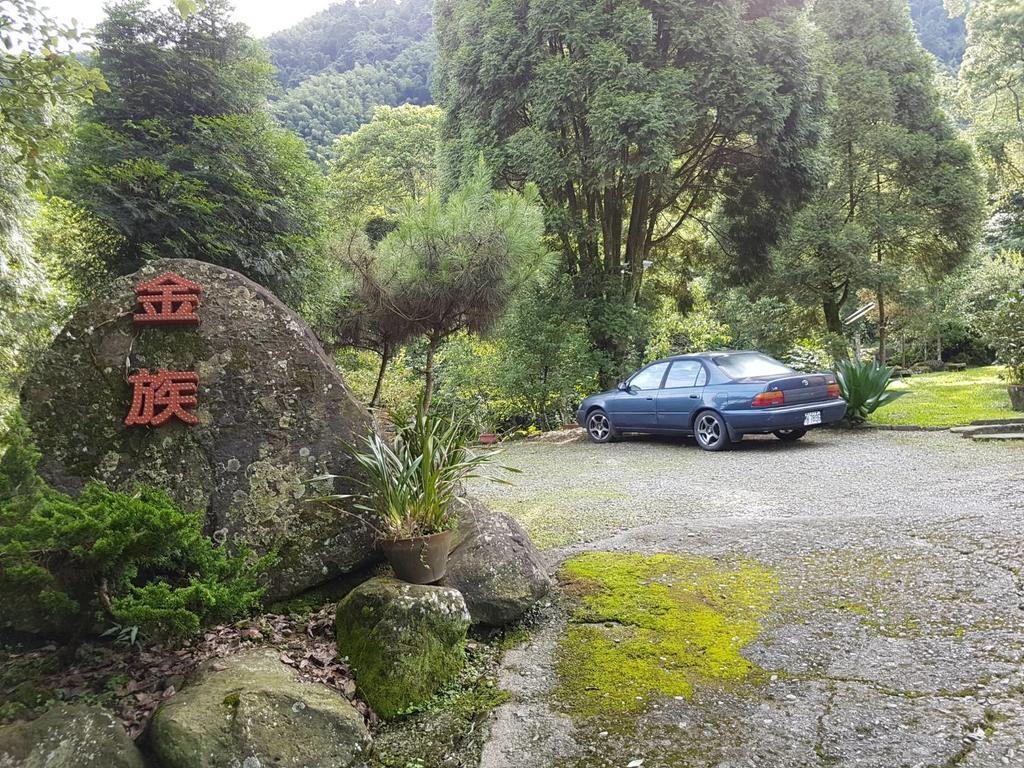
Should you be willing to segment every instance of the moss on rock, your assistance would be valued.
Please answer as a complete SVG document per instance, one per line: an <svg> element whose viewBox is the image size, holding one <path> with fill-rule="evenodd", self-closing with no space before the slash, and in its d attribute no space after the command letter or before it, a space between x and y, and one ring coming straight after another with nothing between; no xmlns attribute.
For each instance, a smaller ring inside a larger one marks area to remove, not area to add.
<svg viewBox="0 0 1024 768"><path fill-rule="evenodd" d="M461 593L452 588L404 583L389 577L378 577L366 582L355 589L339 604L336 617L336 632L338 653L349 658L361 694L374 710L384 718L396 717L425 702L454 679L465 663L464 645L470 617Z"/></svg>
<svg viewBox="0 0 1024 768"><path fill-rule="evenodd" d="M773 573L751 561L741 561L731 568L723 568L710 559L666 554L649 555L596 552L583 554L565 564L561 574L569 589L581 599L555 657L559 679L556 695L570 714L585 716L642 712L659 697L690 696L695 684L740 682L761 671L739 652L760 633L759 617L767 611L778 588Z"/></svg>
<svg viewBox="0 0 1024 768"><path fill-rule="evenodd" d="M164 768L232 768L243 765L280 766L328 765L349 768L364 767L372 743L361 716L343 696L321 684L298 680L295 671L281 663L276 650L257 650L210 662L200 669L179 693L159 708L152 722L149 739L154 754Z"/></svg>

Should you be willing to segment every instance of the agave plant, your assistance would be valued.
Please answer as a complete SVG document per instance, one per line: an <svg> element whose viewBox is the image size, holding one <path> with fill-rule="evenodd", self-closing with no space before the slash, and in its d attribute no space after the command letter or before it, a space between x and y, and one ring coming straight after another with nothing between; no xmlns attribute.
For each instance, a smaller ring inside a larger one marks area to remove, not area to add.
<svg viewBox="0 0 1024 768"><path fill-rule="evenodd" d="M355 508L373 513L378 522L378 532L384 539L402 539L430 535L454 528L458 520L458 506L463 500L459 493L462 481L482 476L494 482L507 483L502 478L477 471L500 451L475 451L468 445L468 432L457 419L443 419L427 413L421 406L410 421L396 425L395 438L390 442L375 431L363 439L364 448L346 445L346 449L364 472L358 480L363 489L357 494ZM349 497L333 495L320 500L335 500ZM519 471L509 467L500 468L510 472Z"/></svg>
<svg viewBox="0 0 1024 768"><path fill-rule="evenodd" d="M893 368L881 365L876 360L864 361L856 358L838 361L835 371L835 375L843 398L847 403L846 419L855 424L863 423L869 415L877 409L894 401L907 392L888 389L894 372Z"/></svg>

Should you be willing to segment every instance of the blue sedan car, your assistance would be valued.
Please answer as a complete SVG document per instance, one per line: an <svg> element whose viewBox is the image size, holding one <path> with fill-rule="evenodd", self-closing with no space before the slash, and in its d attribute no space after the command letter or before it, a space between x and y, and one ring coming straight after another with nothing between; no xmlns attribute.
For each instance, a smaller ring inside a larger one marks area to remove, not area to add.
<svg viewBox="0 0 1024 768"><path fill-rule="evenodd" d="M577 413L577 420L593 442L604 443L614 440L623 433L639 433L693 435L701 448L711 451L724 450L747 434L770 433L785 441L798 440L811 428L836 422L844 416L847 407L834 376L829 373L803 374L761 353L750 351L724 351L682 355L656 361L636 372L613 390L590 396L583 401Z"/></svg>

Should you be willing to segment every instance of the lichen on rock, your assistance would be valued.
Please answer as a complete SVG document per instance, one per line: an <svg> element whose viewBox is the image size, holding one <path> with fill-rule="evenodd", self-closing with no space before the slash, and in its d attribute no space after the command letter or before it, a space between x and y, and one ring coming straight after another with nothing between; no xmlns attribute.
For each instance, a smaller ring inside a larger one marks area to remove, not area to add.
<svg viewBox="0 0 1024 768"><path fill-rule="evenodd" d="M446 587L408 584L389 577L376 577L357 587L339 603L336 618L336 633L338 653L349 658L361 695L380 716L387 718L401 714L426 701L455 678L465 662L464 645L470 619L463 596L457 590Z"/></svg>
<svg viewBox="0 0 1024 768"><path fill-rule="evenodd" d="M235 768L239 766L301 766L328 765L349 768L365 767L372 741L361 716L342 695L318 683L300 681L294 670L280 662L276 650L256 650L207 663L191 678L182 691L159 708L150 727L149 744L163 768Z"/></svg>
<svg viewBox="0 0 1024 768"><path fill-rule="evenodd" d="M661 697L690 696L696 684L736 684L761 673L759 668L740 653L760 632L759 618L769 609L778 585L772 573L756 563L741 560L732 567L722 567L709 558L664 554L648 555L590 551L567 562L561 571L567 590L580 600L556 653L556 665L559 678L556 696L568 713L583 717L643 712Z"/></svg>
<svg viewBox="0 0 1024 768"><path fill-rule="evenodd" d="M0 768L144 768L144 762L140 752L121 726L110 713L98 707L78 704L70 706L57 706L32 721L0 728Z"/></svg>

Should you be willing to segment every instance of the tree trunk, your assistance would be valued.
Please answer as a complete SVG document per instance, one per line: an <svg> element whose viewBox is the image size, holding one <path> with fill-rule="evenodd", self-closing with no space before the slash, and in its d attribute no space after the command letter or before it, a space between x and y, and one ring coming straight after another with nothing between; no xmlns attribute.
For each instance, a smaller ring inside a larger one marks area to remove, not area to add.
<svg viewBox="0 0 1024 768"><path fill-rule="evenodd" d="M440 340L438 337L432 334L429 339L425 368L425 383L422 403L424 412L428 411L431 403L434 385L433 367L434 363L435 353Z"/></svg>
<svg viewBox="0 0 1024 768"><path fill-rule="evenodd" d="M882 291L878 289L877 294L877 306L879 322L879 340L878 359L883 365L887 359L887 331L886 324L887 322L885 310L884 295Z"/></svg>
<svg viewBox="0 0 1024 768"><path fill-rule="evenodd" d="M936 360L941 363L943 362L943 355L942 336L941 332L939 332L936 339L937 343L937 353Z"/></svg>
<svg viewBox="0 0 1024 768"><path fill-rule="evenodd" d="M827 332L842 335L843 331L843 326L840 311L840 305L831 296L823 300L823 309Z"/></svg>
<svg viewBox="0 0 1024 768"><path fill-rule="evenodd" d="M383 344L381 352L381 361L377 378L372 396L368 404L371 409L378 405L386 370L390 357L390 349L388 344Z"/></svg>

